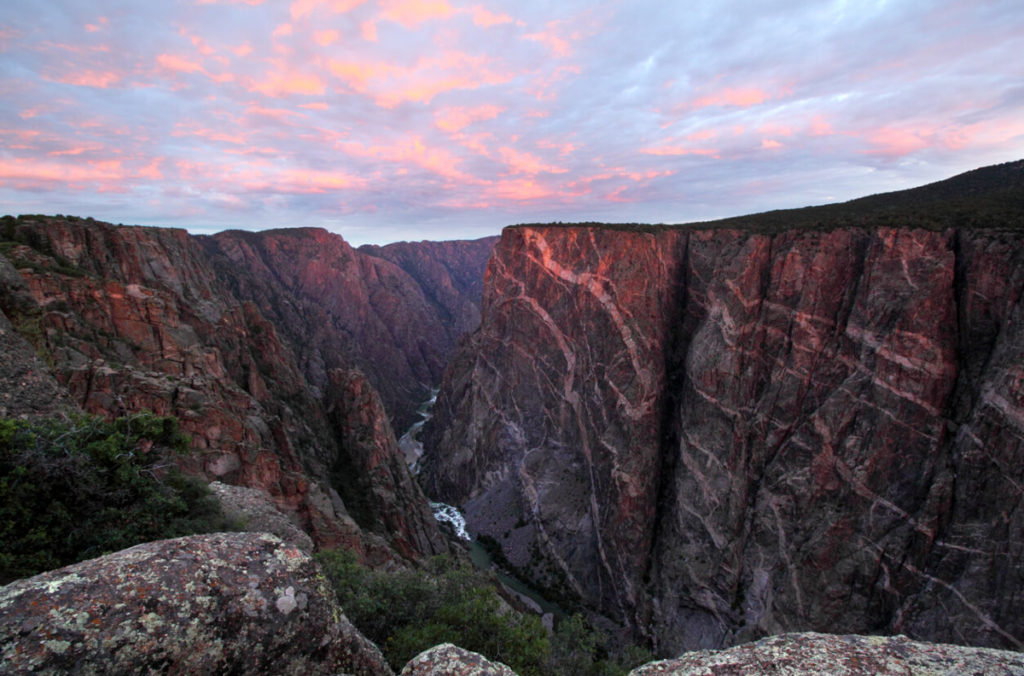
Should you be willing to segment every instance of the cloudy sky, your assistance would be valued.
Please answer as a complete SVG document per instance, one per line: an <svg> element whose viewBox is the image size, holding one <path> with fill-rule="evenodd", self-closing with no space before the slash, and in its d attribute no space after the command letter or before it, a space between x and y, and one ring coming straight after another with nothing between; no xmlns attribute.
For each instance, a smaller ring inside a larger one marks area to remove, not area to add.
<svg viewBox="0 0 1024 676"><path fill-rule="evenodd" d="M195 232L315 225L341 233L352 243L484 236L517 222L598 220L677 223L840 200L928 183L979 166L1024 158L1024 1L1015 0L306 0L39 0L0 3L0 213L64 213L126 223L186 227Z"/></svg>

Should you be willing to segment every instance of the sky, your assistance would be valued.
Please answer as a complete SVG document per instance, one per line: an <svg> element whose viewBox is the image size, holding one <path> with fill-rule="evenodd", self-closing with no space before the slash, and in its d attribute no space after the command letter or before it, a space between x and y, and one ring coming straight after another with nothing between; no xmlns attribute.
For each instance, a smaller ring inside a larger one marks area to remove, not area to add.
<svg viewBox="0 0 1024 676"><path fill-rule="evenodd" d="M355 244L482 237L514 223L565 221L682 223L842 200L925 184L977 167L1024 158L1024 1L1015 0L350 0L38 0L0 2L0 213L63 213L118 223L184 227L193 232L304 226L326 227Z"/></svg>

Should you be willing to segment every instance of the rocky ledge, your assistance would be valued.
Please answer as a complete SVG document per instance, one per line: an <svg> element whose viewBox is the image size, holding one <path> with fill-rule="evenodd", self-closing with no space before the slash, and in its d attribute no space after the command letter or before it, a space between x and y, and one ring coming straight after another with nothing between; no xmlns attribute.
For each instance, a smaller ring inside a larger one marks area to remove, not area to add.
<svg viewBox="0 0 1024 676"><path fill-rule="evenodd" d="M348 622L311 557L268 533L220 533L152 542L19 581L0 588L0 671L5 673L96 674L156 673L261 673L314 675L339 673L372 676L393 674L379 650Z"/></svg>
<svg viewBox="0 0 1024 676"><path fill-rule="evenodd" d="M721 651L694 651L675 659L649 663L630 672L630 676L730 676L765 674L780 676L956 676L968 674L992 676L1019 676L1024 673L1024 655L1015 652L912 641L903 636L887 637L848 635L843 636L812 633L790 633L767 638Z"/></svg>

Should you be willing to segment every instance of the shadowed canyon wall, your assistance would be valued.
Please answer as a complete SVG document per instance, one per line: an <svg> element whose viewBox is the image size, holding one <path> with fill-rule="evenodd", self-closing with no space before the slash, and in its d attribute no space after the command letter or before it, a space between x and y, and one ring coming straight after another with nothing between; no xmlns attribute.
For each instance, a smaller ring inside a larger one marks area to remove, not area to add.
<svg viewBox="0 0 1024 676"><path fill-rule="evenodd" d="M197 239L211 257L218 274L240 299L252 301L288 340L294 349L300 369L317 392L326 390L331 369L356 367L365 373L382 398L396 428L402 431L416 420L415 411L439 380L460 336L478 325L482 275L496 238L459 242L399 244L353 249L339 236L321 229L299 228L259 232L229 231Z"/></svg>
<svg viewBox="0 0 1024 676"><path fill-rule="evenodd" d="M581 226L519 226L506 229L487 270L482 323L452 360L426 432L424 479L427 494L464 506L471 531L495 538L509 562L549 592L578 597L591 609L653 640L659 654L726 645L788 630L905 633L917 639L1024 648L1024 359L1024 222L1024 164L1019 162L922 189L831 207L737 219L706 229Z"/></svg>
<svg viewBox="0 0 1024 676"><path fill-rule="evenodd" d="M321 546L346 544L371 564L430 555L448 549L421 491L409 473L381 397L348 357L396 350L385 366L405 358L392 339L340 332L333 323L316 328L302 308L317 307L378 326L389 320L389 336L419 336L418 354L437 362L421 376L435 379L454 342L411 277L390 262L353 251L338 235L306 230L250 237L228 232L218 239L192 237L180 230L122 227L76 218L4 218L0 270L0 330L9 349L0 361L4 411L10 415L56 413L74 408L110 417L141 410L178 416L198 453L185 462L185 470L233 484L260 488ZM28 339L44 359L39 360L9 328ZM322 358L318 350L337 347L337 358ZM235 254L230 275L225 273L227 255ZM389 376L407 378L397 367Z"/></svg>

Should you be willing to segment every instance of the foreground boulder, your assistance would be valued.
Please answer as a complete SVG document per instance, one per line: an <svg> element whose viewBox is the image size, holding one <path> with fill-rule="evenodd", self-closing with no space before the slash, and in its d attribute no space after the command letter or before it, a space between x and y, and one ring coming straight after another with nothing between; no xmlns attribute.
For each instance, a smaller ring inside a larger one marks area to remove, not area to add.
<svg viewBox="0 0 1024 676"><path fill-rule="evenodd" d="M108 674L133 673L261 673L314 675L339 673L372 676L393 674L379 650L348 622L310 556L267 533L220 533L153 542L18 581L0 589L0 662L5 672Z"/></svg>
<svg viewBox="0 0 1024 676"><path fill-rule="evenodd" d="M422 652L407 663L401 672L401 676L516 676L515 672L504 664L491 661L479 654L448 643L444 643Z"/></svg>
<svg viewBox="0 0 1024 676"><path fill-rule="evenodd" d="M809 633L794 633L775 636L720 651L699 651L688 653L676 659L649 663L630 672L630 676L720 676L736 674L772 674L778 676L807 676L818 675L841 676L929 676L971 674L1018 676L1024 673L1024 655L1015 652L912 641L903 636L885 637L849 635L844 636Z"/></svg>

